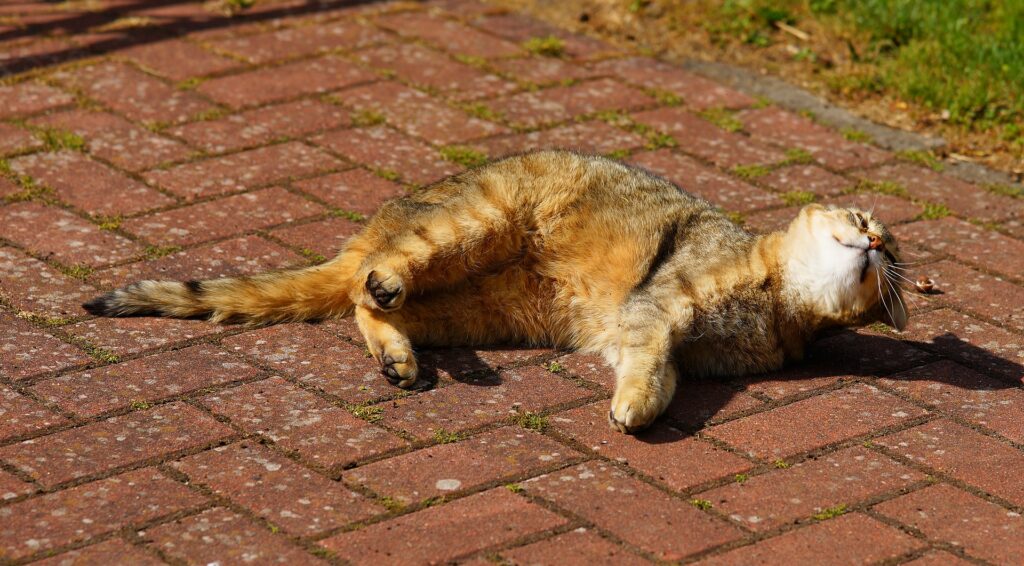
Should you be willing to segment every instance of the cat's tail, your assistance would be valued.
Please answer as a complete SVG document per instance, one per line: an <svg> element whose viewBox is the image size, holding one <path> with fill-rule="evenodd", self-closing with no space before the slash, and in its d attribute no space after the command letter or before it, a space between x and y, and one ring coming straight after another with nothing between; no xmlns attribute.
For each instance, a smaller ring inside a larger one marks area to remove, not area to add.
<svg viewBox="0 0 1024 566"><path fill-rule="evenodd" d="M327 318L349 314L353 306L350 295L361 257L352 253L342 253L331 261L317 266L246 276L187 282L147 280L138 282L97 297L81 305L91 314L110 317L141 316L161 316L179 318L205 317L215 322L267 324Z"/></svg>

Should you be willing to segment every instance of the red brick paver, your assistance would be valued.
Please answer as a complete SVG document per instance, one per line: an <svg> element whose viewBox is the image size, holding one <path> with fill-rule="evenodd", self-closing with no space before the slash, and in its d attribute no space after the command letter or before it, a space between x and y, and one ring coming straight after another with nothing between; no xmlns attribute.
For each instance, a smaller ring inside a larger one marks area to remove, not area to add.
<svg viewBox="0 0 1024 566"><path fill-rule="evenodd" d="M0 6L0 530L0 563L85 564L365 563L566 564L724 563L735 564L1017 564L1023 561L1024 466L1024 203L915 162L683 66L554 26L520 11L473 0L348 4L334 0L260 0L256 2L49 2L18 0ZM317 263L332 255L388 201L462 169L467 161L554 146L614 157L669 179L758 231L784 229L807 201L872 210L899 239L907 278L932 277L937 293L905 292L911 322L902 334L882 327L827 333L807 349L805 360L767 374L721 379L683 378L664 418L637 436L612 432L605 421L616 375L599 356L509 345L421 350L422 389L402 391L384 381L353 319L257 328L187 320L93 317L79 307L93 295L142 279L207 279ZM531 39L560 39L558 56L530 53Z"/></svg>

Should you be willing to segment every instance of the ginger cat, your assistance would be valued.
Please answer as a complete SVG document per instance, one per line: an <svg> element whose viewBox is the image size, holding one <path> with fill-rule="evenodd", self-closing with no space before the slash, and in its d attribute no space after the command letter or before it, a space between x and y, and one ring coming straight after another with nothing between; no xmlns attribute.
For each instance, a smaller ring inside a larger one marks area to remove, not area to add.
<svg viewBox="0 0 1024 566"><path fill-rule="evenodd" d="M354 315L370 351L391 383L407 389L417 381L418 369L413 347L522 343L601 353L616 370L617 383L608 418L613 427L630 434L649 425L673 399L678 371L701 375L747 374L779 368L786 359L798 359L815 332L825 327L862 325L880 320L902 330L908 316L892 273L899 268L896 244L888 229L866 212L807 205L785 231L757 237L740 228L709 203L648 172L604 158L563 151L541 151L507 158L453 176L386 204L334 259L317 266L245 277L186 282L142 281L106 294L83 305L89 313L105 316L153 315L263 324Z"/></svg>

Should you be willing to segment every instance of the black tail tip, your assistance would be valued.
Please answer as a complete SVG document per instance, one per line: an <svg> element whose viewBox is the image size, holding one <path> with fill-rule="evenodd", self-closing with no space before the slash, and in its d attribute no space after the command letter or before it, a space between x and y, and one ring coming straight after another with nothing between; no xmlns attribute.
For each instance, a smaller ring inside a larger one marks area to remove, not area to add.
<svg viewBox="0 0 1024 566"><path fill-rule="evenodd" d="M113 314L112 303L113 293L106 293L82 304L82 308L90 314L98 316L112 316Z"/></svg>

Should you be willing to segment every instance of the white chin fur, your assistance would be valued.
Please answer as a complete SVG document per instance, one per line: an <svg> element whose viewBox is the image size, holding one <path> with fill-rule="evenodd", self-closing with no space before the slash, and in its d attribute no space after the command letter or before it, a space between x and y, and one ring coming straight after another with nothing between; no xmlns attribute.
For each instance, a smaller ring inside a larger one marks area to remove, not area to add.
<svg viewBox="0 0 1024 566"><path fill-rule="evenodd" d="M790 283L801 295L810 298L829 311L839 312L863 303L861 277L865 262L863 249L849 247L830 239L818 239L819 245L808 254L792 254L787 267ZM878 270L880 259L876 252L868 254L868 261Z"/></svg>

